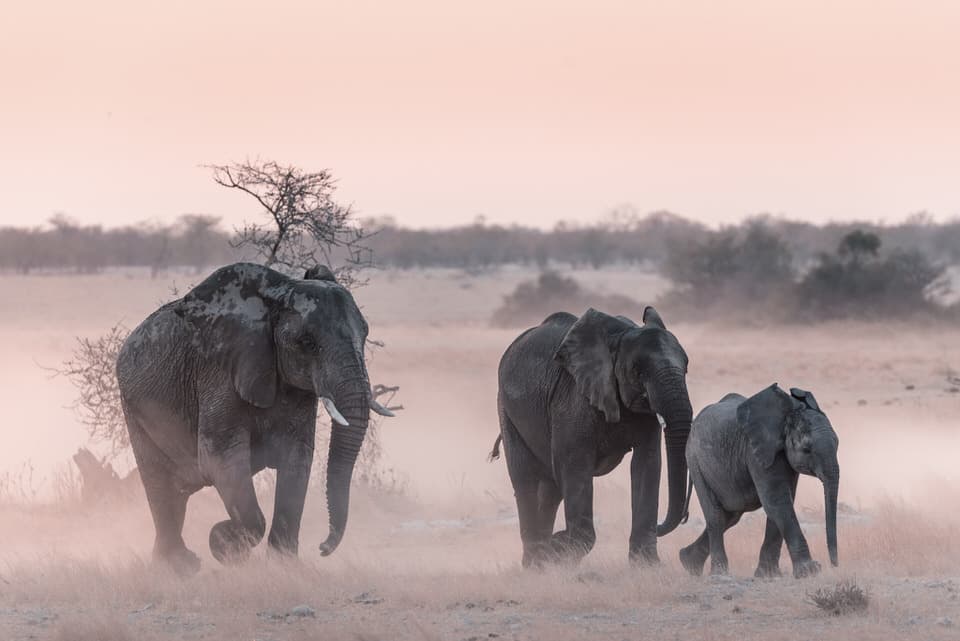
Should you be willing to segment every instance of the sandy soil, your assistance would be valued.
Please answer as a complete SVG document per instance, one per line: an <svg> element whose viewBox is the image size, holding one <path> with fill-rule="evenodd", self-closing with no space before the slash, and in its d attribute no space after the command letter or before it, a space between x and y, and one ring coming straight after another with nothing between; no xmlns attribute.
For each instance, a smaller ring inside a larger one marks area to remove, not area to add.
<svg viewBox="0 0 960 641"><path fill-rule="evenodd" d="M697 505L688 523L660 541L661 568L630 568L625 560L630 516L627 465L596 482L598 545L581 565L539 573L521 572L515 508L504 464L484 461L496 434L495 375L498 358L517 331L490 329L485 321L504 295L530 274L517 269L478 275L432 269L425 272L380 272L357 295L376 337L387 344L370 359L373 380L400 385L404 412L381 426L386 461L406 482L404 494L390 496L356 488L347 537L334 556L321 559L315 546L327 535L322 490L308 496L299 563L271 558L261 546L245 567L219 567L205 545L209 527L225 513L214 492L201 492L191 500L184 538L205 562L200 575L183 582L149 565L152 524L143 498L94 510L49 501L50 481L86 436L69 406L74 394L69 384L43 370L68 356L75 335L95 336L120 319L132 326L169 295L172 280L182 289L198 277L188 274L154 280L138 275L0 277L0 354L0 399L5 412L0 471L22 480L23 461L31 461L39 496L30 504L7 497L0 507L0 639L456 639L742 639L960 639L960 546L956 541L960 484L957 373L960 368L960 329L885 324L843 324L785 328L730 326L714 321L669 324L691 355L689 385L695 410L731 391L751 393L772 382L813 389L840 434L842 516L839 535L841 566L813 579L760 581L751 577L764 526L760 515L749 515L727 535L732 577L691 579L680 569L676 552L702 528ZM850 578L870 591L870 604L865 613L836 617L818 611L807 594ZM664 285L655 275L591 270L576 277L595 289L652 301ZM815 559L826 560L820 485L804 477L797 501ZM269 481L264 482L263 504L270 513Z"/></svg>

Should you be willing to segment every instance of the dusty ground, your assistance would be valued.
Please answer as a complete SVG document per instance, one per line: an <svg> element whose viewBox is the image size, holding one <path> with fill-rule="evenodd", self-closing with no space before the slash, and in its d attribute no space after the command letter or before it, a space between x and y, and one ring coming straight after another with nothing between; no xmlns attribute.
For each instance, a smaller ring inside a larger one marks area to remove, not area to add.
<svg viewBox="0 0 960 641"><path fill-rule="evenodd" d="M689 385L695 410L731 391L750 393L772 382L813 389L840 434L841 481L840 566L810 580L754 581L752 572L763 531L760 515L745 518L727 537L733 575L729 579L687 578L675 555L703 526L695 505L691 521L660 541L662 568L628 568L629 497L626 466L597 482L597 547L580 566L533 574L521 571L515 510L504 464L484 462L497 430L494 407L496 362L516 331L489 329L485 321L502 296L530 274L512 270L478 276L437 270L378 274L357 296L377 338L386 342L369 363L374 380L399 384L405 411L381 427L387 462L407 481L404 495L383 495L356 488L347 537L334 556L321 559L315 547L327 535L322 491L309 495L298 563L270 558L261 547L250 565L222 568L208 555L206 533L224 511L214 493L199 493L191 501L184 538L205 561L201 574L184 582L149 566L152 525L143 499L92 511L49 501L51 479L86 436L67 406L74 395L67 381L51 379L41 366L55 365L69 353L75 334L94 336L119 319L132 326L169 294L170 280L118 274L83 277L0 277L0 401L5 411L0 471L20 480L20 499L39 491L32 503L7 496L0 512L0 639L443 639L746 639L960 639L960 515L959 427L960 328L836 324L809 328L732 327L715 322L669 324L691 355ZM850 578L870 591L866 613L836 617L819 612L806 595ZM603 271L576 275L586 284L649 302L663 285L654 275ZM820 488L816 480L803 478L798 503L814 557L826 558ZM27 459L35 471L33 484L23 479ZM177 275L181 289L197 277Z"/></svg>

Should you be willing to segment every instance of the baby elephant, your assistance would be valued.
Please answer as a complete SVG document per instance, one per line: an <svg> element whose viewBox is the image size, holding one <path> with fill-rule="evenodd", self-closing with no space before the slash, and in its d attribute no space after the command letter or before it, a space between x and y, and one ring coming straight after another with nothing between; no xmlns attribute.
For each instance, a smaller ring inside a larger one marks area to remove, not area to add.
<svg viewBox="0 0 960 641"><path fill-rule="evenodd" d="M836 527L839 468L837 459L838 437L811 393L793 387L788 394L774 384L748 399L738 394L728 394L717 403L704 408L693 422L686 450L688 466L706 521L706 529L694 542L680 551L680 561L691 574L700 575L708 555L711 559L711 574L726 573L728 566L723 540L724 532L738 522L743 513L763 507L767 516L766 529L755 577L780 576L779 560L782 541L786 540L793 567L794 576L798 578L819 573L820 565L812 559L793 506L799 473L817 476L824 486L827 543L832 566L838 565Z"/></svg>

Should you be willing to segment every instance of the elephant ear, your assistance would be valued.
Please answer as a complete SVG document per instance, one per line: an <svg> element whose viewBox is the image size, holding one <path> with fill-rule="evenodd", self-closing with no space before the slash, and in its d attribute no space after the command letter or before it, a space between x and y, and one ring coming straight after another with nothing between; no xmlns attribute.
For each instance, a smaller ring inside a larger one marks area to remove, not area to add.
<svg viewBox="0 0 960 641"><path fill-rule="evenodd" d="M620 421L620 406L614 370L615 341L629 326L624 321L590 308L571 326L553 356L572 375L577 390L589 400L590 404L602 412L607 422L615 423Z"/></svg>
<svg viewBox="0 0 960 641"><path fill-rule="evenodd" d="M806 405L810 409L817 411L821 411L819 405L811 392L796 388L790 388L791 397L792 396Z"/></svg>
<svg viewBox="0 0 960 641"><path fill-rule="evenodd" d="M189 292L178 304L175 311L198 330L200 351L202 356L215 362L228 374L237 393L244 401L261 408L271 407L275 403L277 388L277 368L271 318L271 308L282 288L283 275L261 266L249 264L236 264L219 269Z"/></svg>
<svg viewBox="0 0 960 641"><path fill-rule="evenodd" d="M666 329L664 322L653 306L647 306L644 310L642 320L645 325L653 326L662 329Z"/></svg>
<svg viewBox="0 0 960 641"><path fill-rule="evenodd" d="M785 439L785 420L787 415L794 407L792 399L775 384L742 402L737 409L737 421L746 434L751 451L757 462L765 468L772 464L778 451L783 450Z"/></svg>

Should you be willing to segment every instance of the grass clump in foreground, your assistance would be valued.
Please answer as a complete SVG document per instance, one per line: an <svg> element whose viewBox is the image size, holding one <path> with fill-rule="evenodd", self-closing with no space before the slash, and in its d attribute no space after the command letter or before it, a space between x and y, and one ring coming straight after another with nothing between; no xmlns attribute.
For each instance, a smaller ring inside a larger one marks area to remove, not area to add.
<svg viewBox="0 0 960 641"><path fill-rule="evenodd" d="M818 588L813 594L808 594L808 598L820 609L832 615L837 616L859 612L866 610L869 602L869 596L867 591L851 579L845 579L832 588Z"/></svg>

